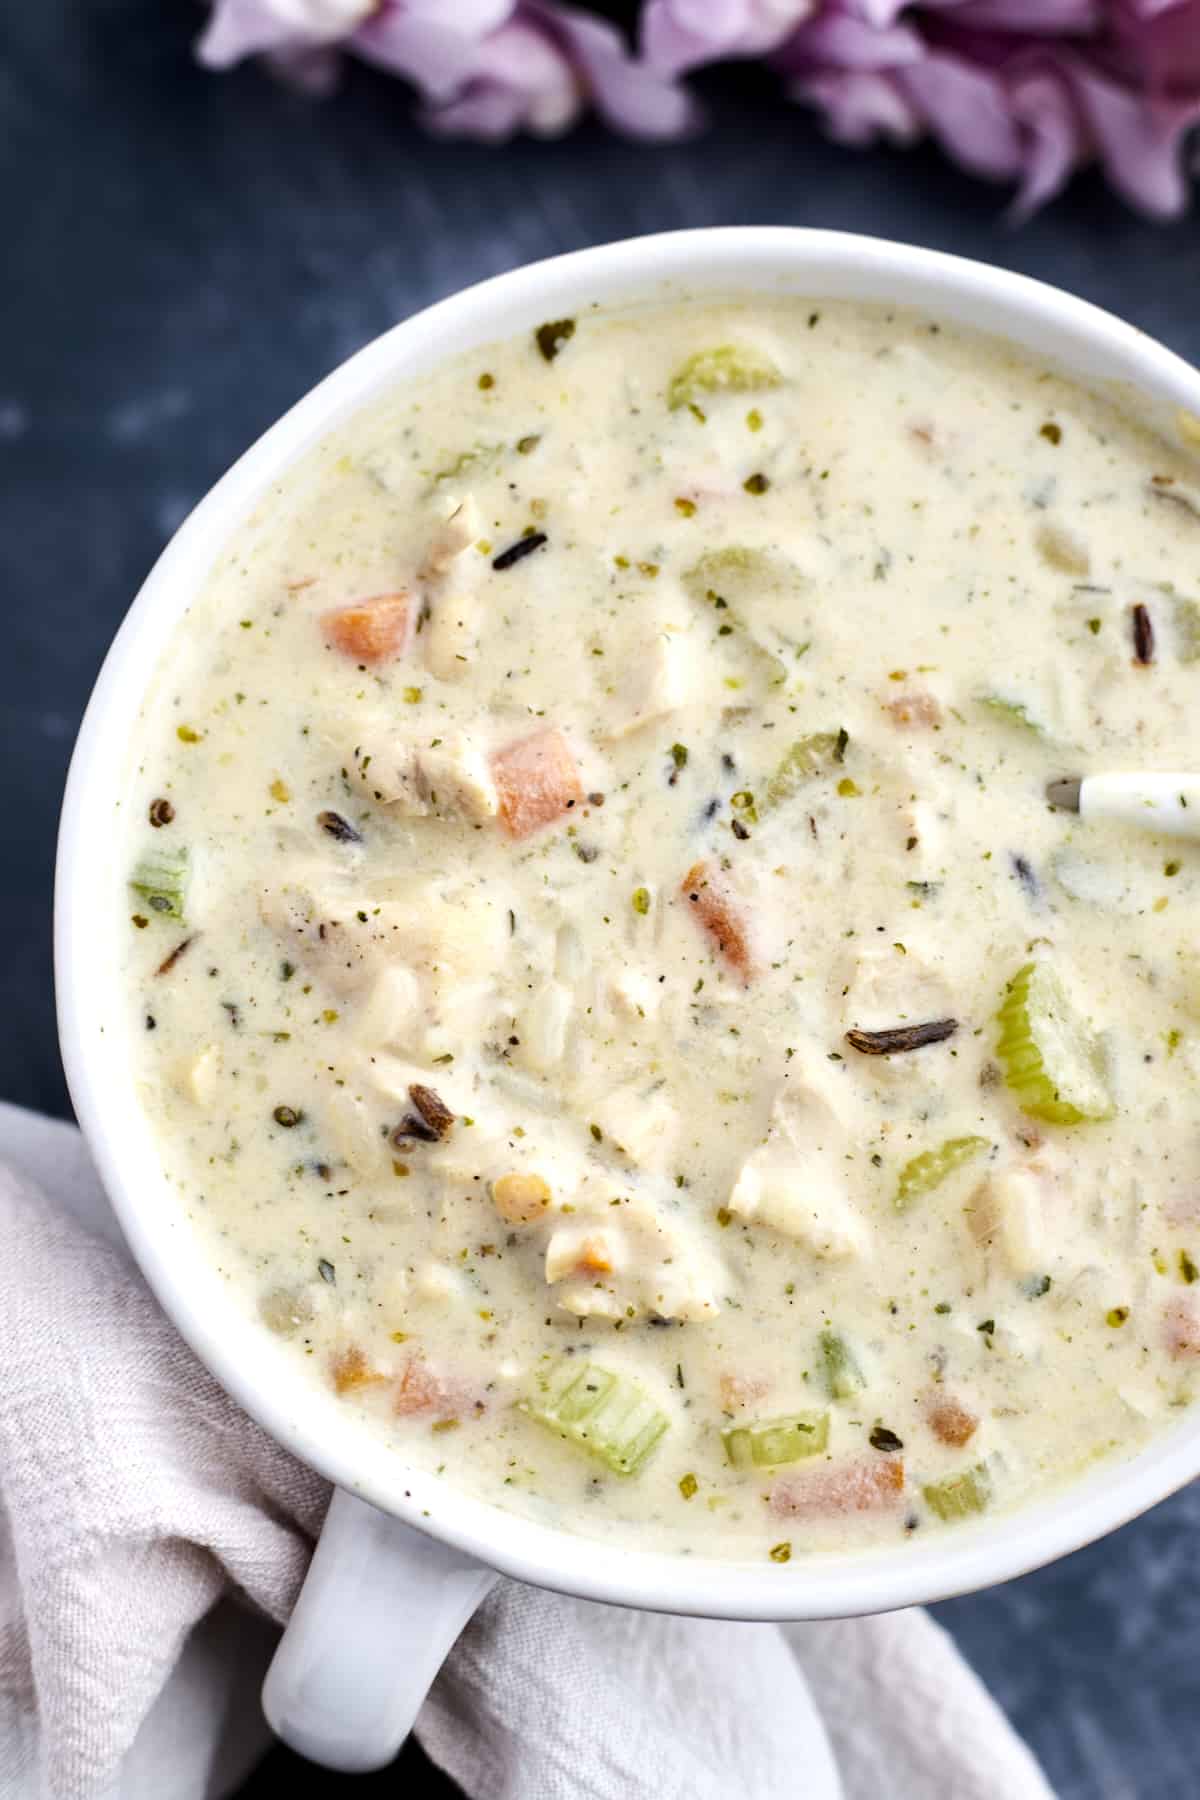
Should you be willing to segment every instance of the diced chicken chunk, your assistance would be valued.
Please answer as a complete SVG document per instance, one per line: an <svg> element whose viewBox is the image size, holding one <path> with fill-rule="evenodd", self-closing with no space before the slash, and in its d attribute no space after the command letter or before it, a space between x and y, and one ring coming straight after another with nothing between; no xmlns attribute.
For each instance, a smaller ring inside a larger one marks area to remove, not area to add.
<svg viewBox="0 0 1200 1800"><path fill-rule="evenodd" d="M500 805L486 756L464 733L448 730L434 741L395 740L381 749L365 744L354 749L352 767L371 796L406 817L433 817L479 823L496 816Z"/></svg>
<svg viewBox="0 0 1200 1800"><path fill-rule="evenodd" d="M613 697L613 720L605 734L612 739L619 739L688 704L696 698L699 688L695 650L688 633L667 628L656 632L643 643L635 647L628 658L627 670Z"/></svg>
<svg viewBox="0 0 1200 1800"><path fill-rule="evenodd" d="M424 1008L420 984L413 970L400 963L390 963L379 972L372 983L368 998L358 1014L356 1037L363 1047L373 1050L377 1048L402 1054L411 1053L421 1041Z"/></svg>
<svg viewBox="0 0 1200 1800"><path fill-rule="evenodd" d="M1086 545L1076 532L1059 521L1048 521L1041 524L1035 535L1036 548L1041 559L1052 569L1058 572L1078 576L1086 576L1090 570L1090 556Z"/></svg>
<svg viewBox="0 0 1200 1800"><path fill-rule="evenodd" d="M449 515L437 529L431 539L419 572L422 581L436 580L446 575L460 556L466 552L479 537L479 518L478 509L472 497L468 496Z"/></svg>
<svg viewBox="0 0 1200 1800"><path fill-rule="evenodd" d="M854 1212L834 1172L831 1159L818 1154L787 1156L777 1154L773 1147L764 1146L745 1163L728 1201L728 1209L738 1217L758 1222L777 1233L796 1239L818 1256L832 1260L860 1256L867 1248L868 1236L863 1220Z"/></svg>
<svg viewBox="0 0 1200 1800"><path fill-rule="evenodd" d="M559 1307L580 1317L599 1316L615 1319L648 1314L664 1318L702 1320L714 1317L720 1310L716 1295L716 1275L698 1246L689 1241L682 1226L668 1220L649 1202L635 1198L618 1207L586 1208L555 1228L546 1246L546 1281L556 1288L555 1298Z"/></svg>
<svg viewBox="0 0 1200 1800"><path fill-rule="evenodd" d="M527 1067L541 1074L550 1074L562 1064L573 1010L571 990L561 981L548 980L539 987L518 1014L516 1036L520 1039L514 1053Z"/></svg>
<svg viewBox="0 0 1200 1800"><path fill-rule="evenodd" d="M494 751L491 760L491 770L497 793L501 818L510 836L519 840L563 817L584 800L577 762L563 734L555 727L549 727Z"/></svg>
<svg viewBox="0 0 1200 1800"><path fill-rule="evenodd" d="M670 1160L679 1131L679 1115L667 1095L661 1092L644 1093L635 1086L627 1084L612 1091L592 1106L591 1120L601 1132L604 1144L616 1150L636 1166L661 1171Z"/></svg>
<svg viewBox="0 0 1200 1800"><path fill-rule="evenodd" d="M425 1264L417 1271L412 1288L413 1298L419 1302L429 1302L439 1306L449 1305L463 1296L462 1281L456 1272L439 1263L431 1262Z"/></svg>
<svg viewBox="0 0 1200 1800"><path fill-rule="evenodd" d="M416 622L416 605L408 593L404 591L373 597L324 613L320 624L325 643L358 664L373 667L401 658L409 648Z"/></svg>
<svg viewBox="0 0 1200 1800"><path fill-rule="evenodd" d="M908 880L918 882L934 881L945 868L946 829L934 806L918 800L905 802L899 809L897 815L898 848L904 860L904 872Z"/></svg>
<svg viewBox="0 0 1200 1800"><path fill-rule="evenodd" d="M1047 1182L1045 1175L1030 1164L995 1171L984 1178L968 1203L967 1216L972 1233L984 1247L995 1252L1009 1271L1017 1277L1037 1272L1045 1267L1048 1251L1045 1217Z"/></svg>
<svg viewBox="0 0 1200 1800"><path fill-rule="evenodd" d="M456 589L439 595L433 600L422 638L426 663L431 673L440 680L450 682L461 680L478 659L482 624L482 604L477 594Z"/></svg>
<svg viewBox="0 0 1200 1800"><path fill-rule="evenodd" d="M391 1159L387 1141L380 1127L383 1121L374 1117L364 1099L346 1087L331 1087L322 1105L323 1122L340 1157L355 1174L366 1180L376 1177L385 1171Z"/></svg>
<svg viewBox="0 0 1200 1800"><path fill-rule="evenodd" d="M173 1084L184 1097L200 1108L206 1108L211 1105L215 1096L222 1065L222 1050L218 1044L210 1044L178 1066Z"/></svg>
<svg viewBox="0 0 1200 1800"><path fill-rule="evenodd" d="M627 1018L648 1019L655 1017L659 1009L660 997L660 986L648 975L634 968L627 967L620 970L609 979L608 994L614 1010Z"/></svg>
<svg viewBox="0 0 1200 1800"><path fill-rule="evenodd" d="M944 977L910 949L906 955L889 946L869 949L856 958L843 1001L844 1025L868 1032L952 1016L952 991ZM891 1059L902 1064L906 1058Z"/></svg>
<svg viewBox="0 0 1200 1800"><path fill-rule="evenodd" d="M627 1266L628 1257L625 1245L614 1230L602 1231L592 1224L572 1224L555 1229L547 1245L544 1269L546 1282L554 1285L572 1274L585 1278L599 1274L611 1274Z"/></svg>
<svg viewBox="0 0 1200 1800"><path fill-rule="evenodd" d="M843 1171L847 1141L845 1129L829 1099L816 1084L791 1083L777 1099L765 1139L744 1162L727 1204L730 1213L804 1244L815 1256L833 1260L864 1255L869 1245L869 1231L847 1195Z"/></svg>

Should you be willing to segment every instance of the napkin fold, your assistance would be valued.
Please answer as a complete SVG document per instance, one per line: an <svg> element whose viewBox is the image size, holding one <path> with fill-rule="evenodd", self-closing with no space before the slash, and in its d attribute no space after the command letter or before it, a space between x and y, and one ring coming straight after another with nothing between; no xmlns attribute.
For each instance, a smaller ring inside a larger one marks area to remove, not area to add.
<svg viewBox="0 0 1200 1800"><path fill-rule="evenodd" d="M0 1800L222 1800L268 1743L256 1696L273 1643L295 1600L328 1499L328 1487L251 1423L180 1341L134 1268L75 1129L0 1104ZM416 1731L427 1753L476 1800L902 1800L1051 1800L1038 1766L940 1628L919 1610L865 1620L779 1627L686 1620L575 1601L502 1581L464 1633L421 1712Z"/></svg>

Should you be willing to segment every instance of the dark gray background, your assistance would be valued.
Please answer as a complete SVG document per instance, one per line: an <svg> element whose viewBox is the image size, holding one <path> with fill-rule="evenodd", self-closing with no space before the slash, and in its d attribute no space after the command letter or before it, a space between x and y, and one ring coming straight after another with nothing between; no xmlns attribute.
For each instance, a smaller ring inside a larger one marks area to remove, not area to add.
<svg viewBox="0 0 1200 1800"><path fill-rule="evenodd" d="M216 476L279 413L351 350L428 300L529 259L625 235L710 223L768 222L858 229L955 251L1042 276L1115 310L1200 361L1200 232L1192 221L1162 229L1133 219L1091 179L1018 234L999 223L1000 196L947 168L933 152L854 154L823 144L807 117L779 102L761 76L743 72L707 83L715 127L685 147L625 145L589 125L562 143L489 148L432 143L410 127L403 88L358 70L335 101L317 106L279 90L253 69L214 78L190 65L189 40L203 14L187 0L29 0L0 14L0 589L9 623L0 653L0 752L8 821L0 926L6 1028L0 1036L0 1096L64 1114L69 1109L55 1045L50 968L50 867L61 784L79 714L112 633L161 545ZM1040 1755L1056 1789L1070 1800L1138 1800L1200 1793L1200 1604L1190 1532L1200 1526L1200 1494L1191 1491L1096 1547L1001 1590L941 1606L936 1611ZM376 1792L376 1785L315 1777L312 1793ZM297 1766L281 1755L272 1774L297 1786Z"/></svg>

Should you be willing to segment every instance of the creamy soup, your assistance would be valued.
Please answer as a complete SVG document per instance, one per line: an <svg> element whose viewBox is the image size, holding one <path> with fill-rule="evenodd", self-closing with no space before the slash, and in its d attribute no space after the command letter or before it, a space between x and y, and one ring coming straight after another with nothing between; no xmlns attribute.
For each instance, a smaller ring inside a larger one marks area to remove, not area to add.
<svg viewBox="0 0 1200 1800"><path fill-rule="evenodd" d="M138 1078L180 1210L238 1301L397 1458L539 1521L686 1553L774 1559L957 1532L1141 1445L1192 1400L1200 1356L1200 975L1195 848L1049 806L1048 781L1109 769L1195 765L1200 659L1200 487L1185 419L1175 446L1011 348L899 312L789 301L585 313L449 364L355 417L261 500L180 626L138 723L120 873Z"/></svg>

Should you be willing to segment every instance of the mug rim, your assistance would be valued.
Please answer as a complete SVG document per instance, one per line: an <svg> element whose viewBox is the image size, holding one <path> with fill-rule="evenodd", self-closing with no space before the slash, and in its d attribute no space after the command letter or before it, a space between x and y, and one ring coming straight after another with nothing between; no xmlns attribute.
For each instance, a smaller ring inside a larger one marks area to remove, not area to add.
<svg viewBox="0 0 1200 1800"><path fill-rule="evenodd" d="M1141 415L1168 426L1180 409L1200 415L1200 371L1116 316L1047 284L965 258L854 234L785 227L722 227L631 238L521 266L459 291L391 327L327 375L258 439L211 488L167 544L136 596L104 660L81 724L64 793L55 879L55 968L60 1045L76 1114L128 1243L151 1289L181 1334L227 1392L279 1442L327 1479L508 1576L582 1597L680 1613L748 1619L814 1619L888 1610L962 1594L1028 1572L1115 1529L1200 1474L1200 1409L1123 1461L1107 1463L1030 1506L922 1543L770 1564L637 1549L516 1514L407 1465L394 1449L333 1409L261 1330L221 1299L215 1268L197 1267L186 1254L193 1236L170 1189L119 1049L122 1031L116 971L97 956L96 871L112 860L113 816L130 750L128 725L168 641L236 528L281 475L362 405L423 368L561 314L692 297L800 297L889 301L1034 349L1077 379L1135 392Z"/></svg>

